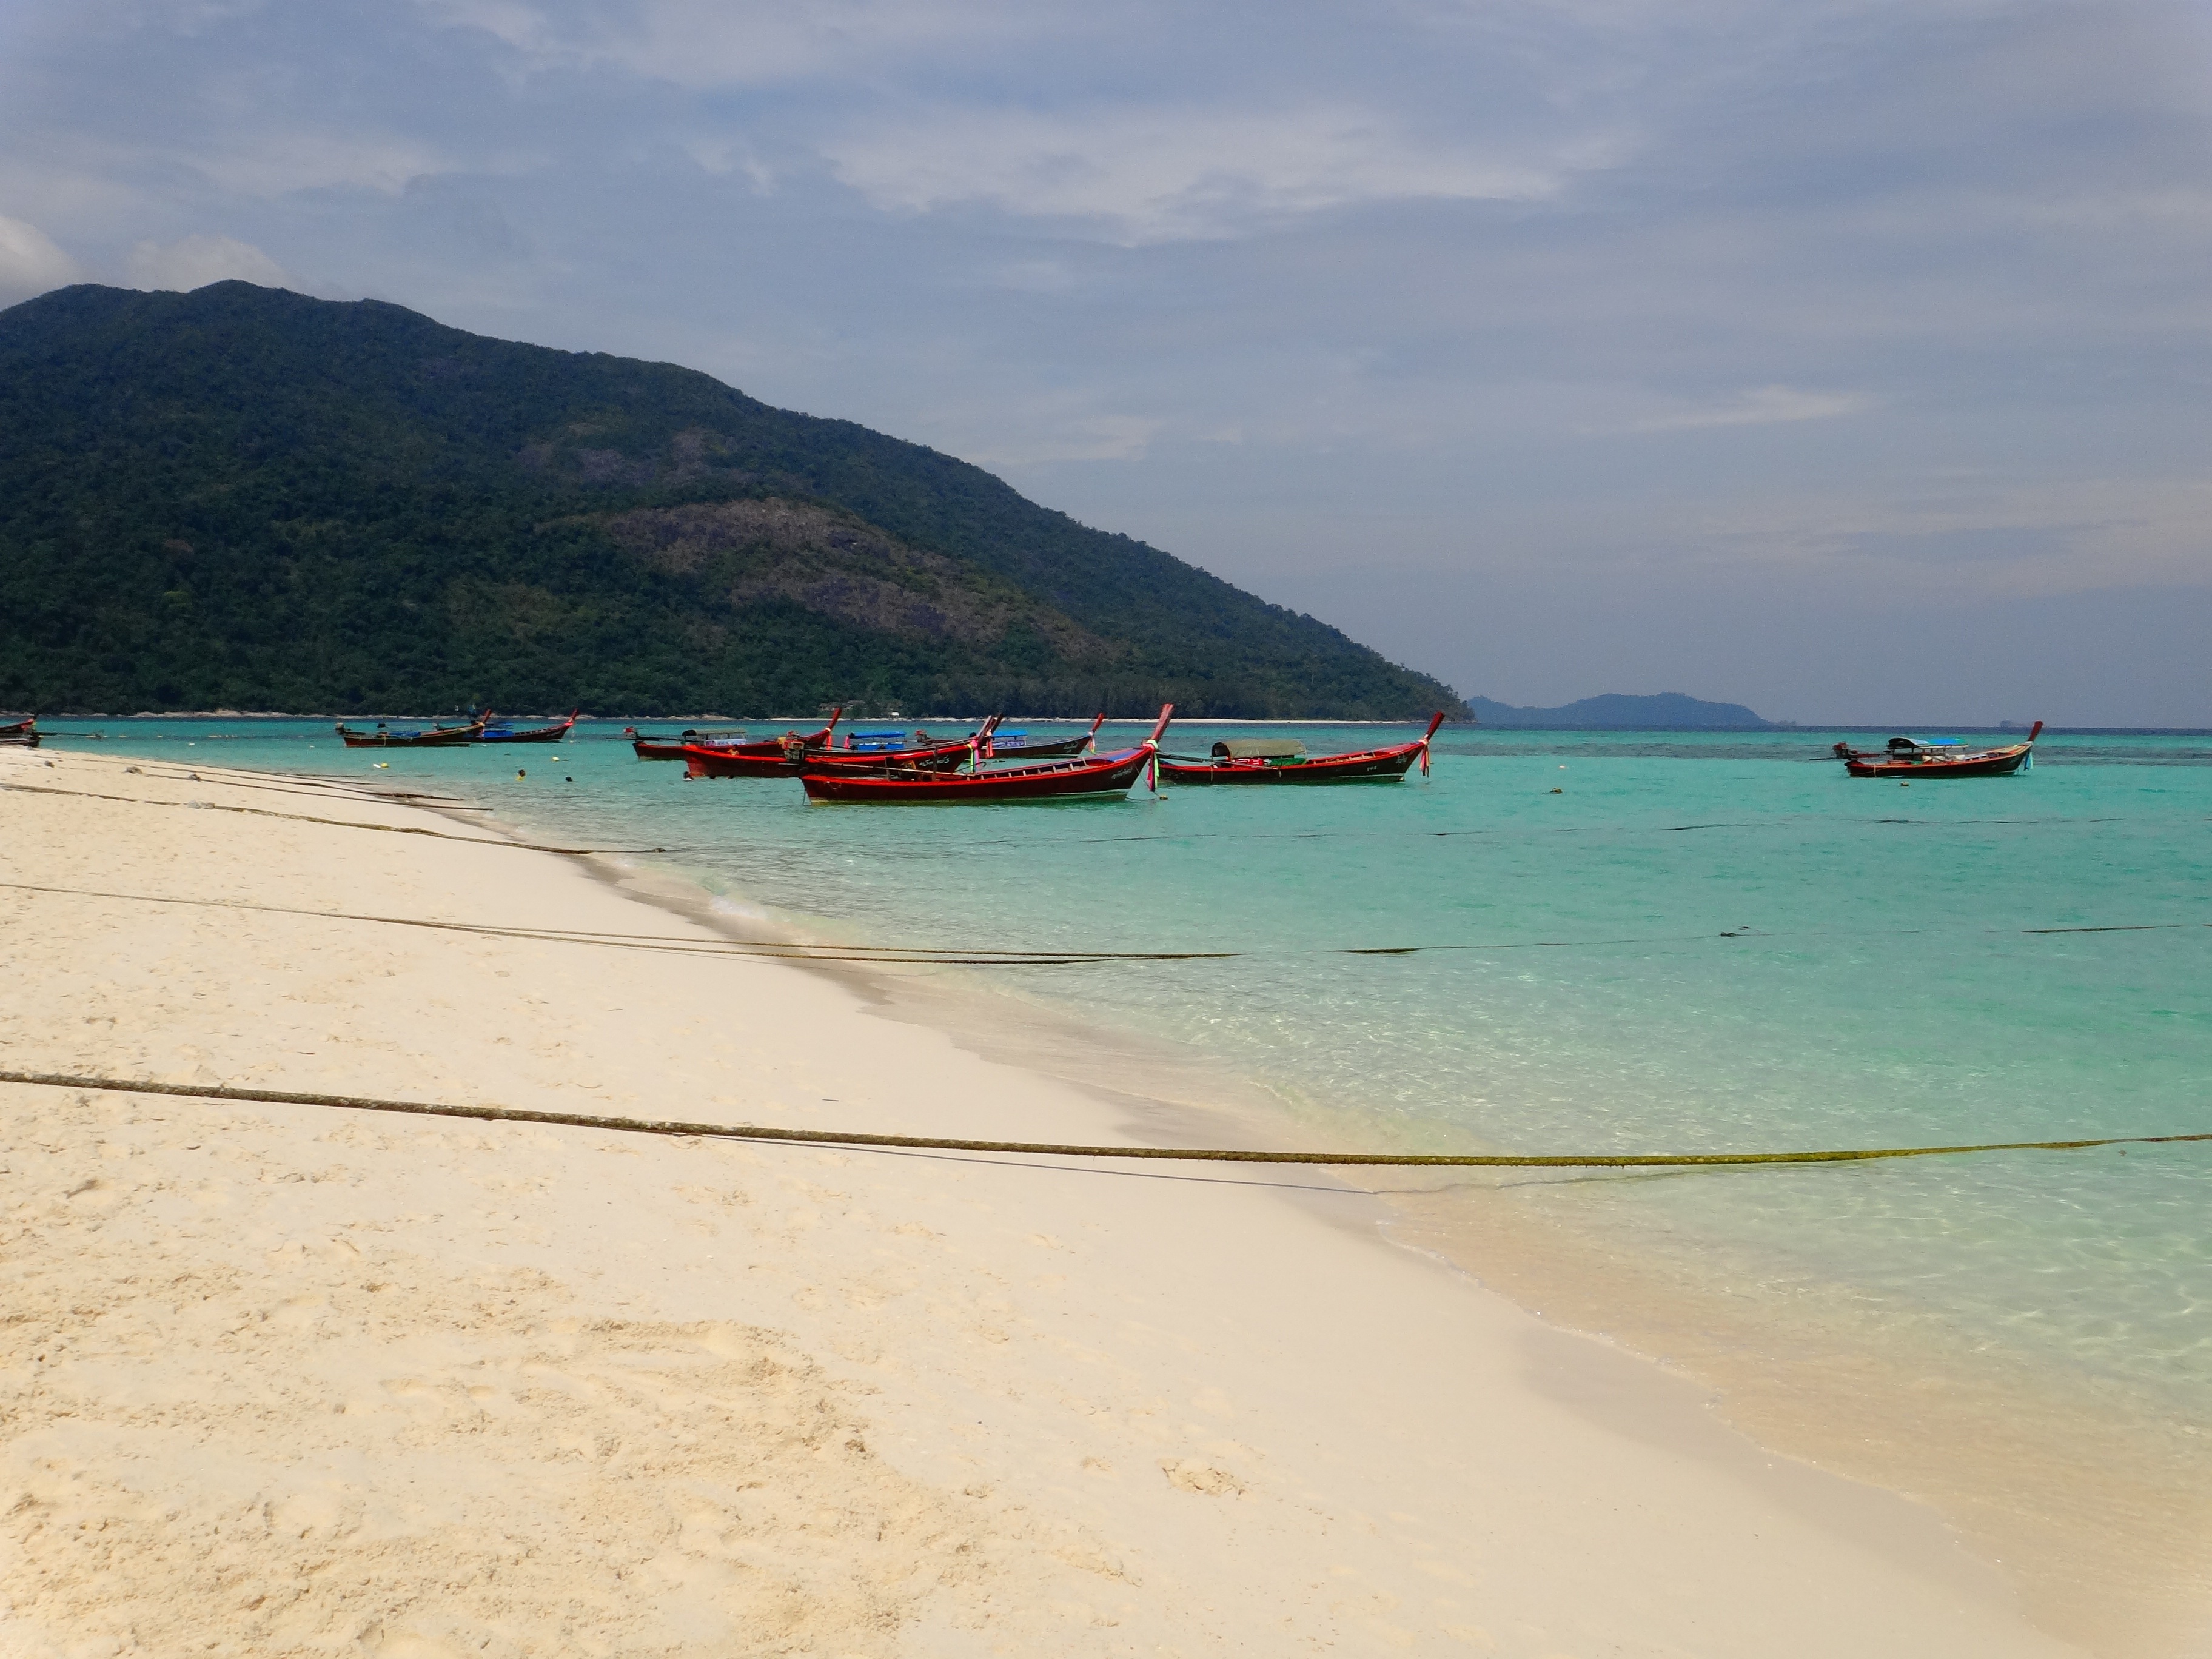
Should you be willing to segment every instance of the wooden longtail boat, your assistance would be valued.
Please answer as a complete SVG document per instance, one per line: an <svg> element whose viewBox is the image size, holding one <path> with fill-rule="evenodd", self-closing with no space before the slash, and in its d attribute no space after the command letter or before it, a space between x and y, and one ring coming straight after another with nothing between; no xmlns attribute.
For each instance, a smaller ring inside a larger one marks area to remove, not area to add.
<svg viewBox="0 0 2212 1659"><path fill-rule="evenodd" d="M1956 744L1926 743L1907 738L1893 738L1882 750L1860 751L1840 741L1832 746L1835 757L1844 761L1850 776L1892 778L1907 781L1919 779L2008 775L2032 769L2032 750L2045 722L2038 720L2023 743L1970 752Z"/></svg>
<svg viewBox="0 0 2212 1659"><path fill-rule="evenodd" d="M348 747L437 746L459 746L474 742L483 730L484 721L478 720L459 726L433 726L427 730L392 731L380 722L374 732L356 732L341 721L334 728Z"/></svg>
<svg viewBox="0 0 2212 1659"><path fill-rule="evenodd" d="M574 710L564 721L541 727L518 730L511 726L486 726L477 740L483 743L556 743L566 738L576 722L580 711Z"/></svg>
<svg viewBox="0 0 2212 1659"><path fill-rule="evenodd" d="M1008 757L1024 760L1054 758L1082 755L1094 748L1097 735L1106 716L1103 712L1097 716L1088 732L1079 738L1031 744L1024 732L994 735L986 757Z"/></svg>
<svg viewBox="0 0 2212 1659"><path fill-rule="evenodd" d="M684 749L694 746L718 749L732 749L743 746L753 741L747 733L723 734L703 734L690 730L674 738L647 738L635 735L635 728L631 728L634 750L640 759L681 762L684 757Z"/></svg>
<svg viewBox="0 0 2212 1659"><path fill-rule="evenodd" d="M677 738L635 738L634 750L641 759L680 761L687 759L687 750L696 747L734 753L781 757L790 738L753 740L740 733L729 738L700 735L689 730ZM794 735L805 749L827 747L843 710L841 706L834 711L829 725L815 732Z"/></svg>
<svg viewBox="0 0 2212 1659"><path fill-rule="evenodd" d="M755 754L756 744L739 750L687 749L684 755L689 776L720 778L775 778L800 776L808 770L875 772L891 767L930 773L951 772L972 761L978 747L988 741L998 717L993 716L976 734L957 742L901 750L842 750L827 747L808 749L792 738L773 754Z"/></svg>
<svg viewBox="0 0 2212 1659"><path fill-rule="evenodd" d="M1418 763L1425 776L1428 770L1431 743L1444 716L1441 711L1434 715L1422 738L1413 742L1362 751L1308 757L1301 742L1269 739L1230 739L1214 743L1209 757L1161 757L1158 769L1163 781L1176 784L1321 784L1399 781Z"/></svg>
<svg viewBox="0 0 2212 1659"><path fill-rule="evenodd" d="M40 745L42 735L35 729L35 716L15 722L0 726L0 743L34 748Z"/></svg>
<svg viewBox="0 0 2212 1659"><path fill-rule="evenodd" d="M933 775L901 767L872 772L806 769L800 780L810 799L845 803L902 804L990 803L1123 798L1157 757L1158 739L1171 717L1172 705L1164 705L1152 733L1136 748L1105 755L1033 762L955 775Z"/></svg>

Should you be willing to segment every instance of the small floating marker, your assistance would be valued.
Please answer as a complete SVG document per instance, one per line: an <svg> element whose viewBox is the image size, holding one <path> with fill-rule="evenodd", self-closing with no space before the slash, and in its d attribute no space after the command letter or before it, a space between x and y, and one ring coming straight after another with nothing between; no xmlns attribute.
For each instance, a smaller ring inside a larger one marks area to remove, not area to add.
<svg viewBox="0 0 2212 1659"><path fill-rule="evenodd" d="M1562 788L1555 787L1549 792L1555 794L1563 794L1564 792Z"/></svg>

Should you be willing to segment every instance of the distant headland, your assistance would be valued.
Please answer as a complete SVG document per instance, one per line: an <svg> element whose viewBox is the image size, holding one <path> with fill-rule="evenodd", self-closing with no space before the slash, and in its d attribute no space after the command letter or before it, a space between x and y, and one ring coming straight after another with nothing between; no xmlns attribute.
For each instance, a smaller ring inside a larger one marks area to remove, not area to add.
<svg viewBox="0 0 2212 1659"><path fill-rule="evenodd" d="M1707 702L1676 691L1643 696L1604 694L1554 708L1517 707L1477 696L1466 699L1480 724L1494 727L1534 729L1772 729L1776 725L1741 704Z"/></svg>

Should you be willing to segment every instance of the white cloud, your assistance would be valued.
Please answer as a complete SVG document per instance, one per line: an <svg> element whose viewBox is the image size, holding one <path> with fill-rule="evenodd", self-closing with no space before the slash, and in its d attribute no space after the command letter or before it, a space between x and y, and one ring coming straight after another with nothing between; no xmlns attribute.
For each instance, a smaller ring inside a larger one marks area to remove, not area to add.
<svg viewBox="0 0 2212 1659"><path fill-rule="evenodd" d="M821 146L840 179L884 210L915 213L975 203L1022 216L1090 222L1115 241L1134 245L1223 236L1305 214L1362 202L1429 199L1528 201L1554 195L1570 173L1610 161L1613 146L1595 140L1538 155L1495 154L1416 139L1385 118L1344 108L1249 113L1203 109L1118 109L1079 117L1015 110L957 110L833 139Z"/></svg>
<svg viewBox="0 0 2212 1659"><path fill-rule="evenodd" d="M264 199L310 189L349 188L395 196L414 180L445 170L445 164L434 147L408 139L298 129L252 132L246 143L183 156L222 189Z"/></svg>
<svg viewBox="0 0 2212 1659"><path fill-rule="evenodd" d="M129 257L127 266L131 285L140 289L189 291L218 281L237 279L268 287L291 286L290 280L281 266L257 246L224 236L198 233L163 246L149 240L138 243Z"/></svg>
<svg viewBox="0 0 2212 1659"><path fill-rule="evenodd" d="M2212 484L2195 479L2099 475L2029 482L2001 476L1924 478L1920 488L1888 492L1820 490L1786 498L1708 502L1683 509L1671 532L1701 551L1671 562L1679 569L1700 562L1723 568L1784 568L1842 573L1867 592L1907 588L1926 597L2050 597L2100 589L2162 586L2201 586L2212 578Z"/></svg>
<svg viewBox="0 0 2212 1659"><path fill-rule="evenodd" d="M36 227L21 221L0 216L0 306L11 305L84 277L82 269Z"/></svg>
<svg viewBox="0 0 2212 1659"><path fill-rule="evenodd" d="M896 62L915 54L950 48L1002 50L1012 41L1066 21L1040 0L817 0L798 6L778 0L644 0L616 8L581 0L418 0L434 19L449 27L487 33L514 51L530 69L611 66L644 77L694 88L768 84Z"/></svg>
<svg viewBox="0 0 2212 1659"><path fill-rule="evenodd" d="M964 456L984 466L1013 467L1054 462L1142 459L1164 422L1155 417L1103 413L1043 420L1017 434L1002 434L995 443L987 438Z"/></svg>
<svg viewBox="0 0 2212 1659"><path fill-rule="evenodd" d="M1588 430L1649 433L1797 422L1832 418L1859 412L1869 406L1869 399L1854 394L1809 392L1778 385L1749 389L1718 403L1673 408L1609 428L1584 428Z"/></svg>

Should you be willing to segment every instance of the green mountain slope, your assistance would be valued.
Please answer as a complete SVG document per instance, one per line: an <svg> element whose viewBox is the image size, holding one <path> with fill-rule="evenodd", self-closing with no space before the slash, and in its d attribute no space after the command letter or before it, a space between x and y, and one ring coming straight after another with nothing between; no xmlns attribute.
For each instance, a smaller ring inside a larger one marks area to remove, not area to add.
<svg viewBox="0 0 2212 1659"><path fill-rule="evenodd" d="M917 709L1143 713L1169 699L1193 716L1398 718L1464 706L1439 682L1393 665L1322 623L1261 601L1157 550L1038 507L979 468L852 424L773 410L694 370L477 337L383 302L333 303L228 281L185 295L75 286L0 312L0 705L58 710L200 708L438 711L472 704L630 713L803 711L830 698Z"/></svg>

